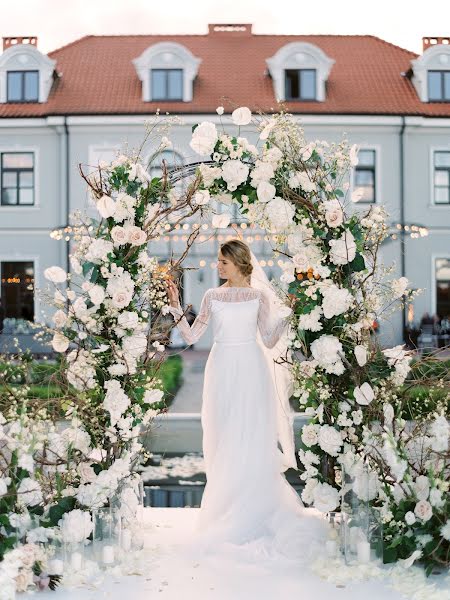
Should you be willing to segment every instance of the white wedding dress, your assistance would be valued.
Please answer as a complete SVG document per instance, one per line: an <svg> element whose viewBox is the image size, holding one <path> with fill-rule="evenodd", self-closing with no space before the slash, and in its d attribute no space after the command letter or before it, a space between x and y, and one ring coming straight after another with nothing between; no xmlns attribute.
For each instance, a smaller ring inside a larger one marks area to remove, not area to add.
<svg viewBox="0 0 450 600"><path fill-rule="evenodd" d="M257 339L258 328L263 343L270 349L276 344L287 325L287 318L282 318L269 326L270 301L264 290L248 287L221 287L208 289L202 300L200 311L193 324L189 326L181 308L170 308L182 336L188 344L195 344L212 321L214 342L205 367L201 419L203 430L203 453L207 481L189 551L201 556L220 553L239 555L246 561L258 561L282 557L306 563L323 551L328 527L322 516L314 509L304 507L301 500L280 470L280 460L277 439L275 390L265 355Z"/></svg>

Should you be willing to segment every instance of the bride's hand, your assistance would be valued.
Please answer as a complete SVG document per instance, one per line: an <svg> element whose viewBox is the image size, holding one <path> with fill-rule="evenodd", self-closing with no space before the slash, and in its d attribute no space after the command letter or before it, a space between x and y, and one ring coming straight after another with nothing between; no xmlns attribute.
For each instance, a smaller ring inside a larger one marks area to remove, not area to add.
<svg viewBox="0 0 450 600"><path fill-rule="evenodd" d="M175 283L170 279L168 279L166 284L167 286L167 291L169 299L170 306L177 308L180 306L179 295L178 289Z"/></svg>

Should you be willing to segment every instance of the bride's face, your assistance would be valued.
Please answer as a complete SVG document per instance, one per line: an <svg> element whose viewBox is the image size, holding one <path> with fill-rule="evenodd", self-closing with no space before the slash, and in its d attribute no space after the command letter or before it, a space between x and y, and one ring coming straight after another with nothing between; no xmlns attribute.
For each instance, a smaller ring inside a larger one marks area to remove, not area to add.
<svg viewBox="0 0 450 600"><path fill-rule="evenodd" d="M220 279L227 279L238 280L243 277L237 266L228 258L222 255L222 254L219 250L218 259L218 271Z"/></svg>

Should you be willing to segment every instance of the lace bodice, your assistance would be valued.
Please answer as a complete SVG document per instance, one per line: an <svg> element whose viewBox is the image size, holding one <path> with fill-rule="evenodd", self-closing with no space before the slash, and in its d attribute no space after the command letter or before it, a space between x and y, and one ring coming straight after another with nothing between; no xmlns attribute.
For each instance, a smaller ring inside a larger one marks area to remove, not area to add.
<svg viewBox="0 0 450 600"><path fill-rule="evenodd" d="M222 287L211 288L206 291L203 297L198 315L190 327L181 307L169 307L169 312L175 317L178 329L186 343L190 345L198 341L205 331L212 317L216 316L214 336L215 341L220 337L224 337L238 341L249 336L256 337L256 328L258 328L264 345L269 348L273 348L280 338L288 322L289 317L285 317L272 324L270 320L270 299L263 290L250 287ZM235 307L232 311L230 304L240 305L245 302L245 313L240 308L238 313ZM228 306L227 310L222 310Z"/></svg>

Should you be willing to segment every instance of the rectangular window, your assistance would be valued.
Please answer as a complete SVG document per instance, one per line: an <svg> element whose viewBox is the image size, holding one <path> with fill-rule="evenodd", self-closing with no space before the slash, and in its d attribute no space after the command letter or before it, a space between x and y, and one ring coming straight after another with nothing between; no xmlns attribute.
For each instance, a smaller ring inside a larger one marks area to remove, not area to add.
<svg viewBox="0 0 450 600"><path fill-rule="evenodd" d="M434 203L448 205L450 204L450 151L434 151Z"/></svg>
<svg viewBox="0 0 450 600"><path fill-rule="evenodd" d="M7 102L37 102L39 98L39 71L8 71L7 76Z"/></svg>
<svg viewBox="0 0 450 600"><path fill-rule="evenodd" d="M287 69L285 72L285 96L286 100L301 100L305 101L310 100L316 100L316 69Z"/></svg>
<svg viewBox="0 0 450 600"><path fill-rule="evenodd" d="M428 73L428 98L431 103L433 101L446 102L450 101L450 71L446 70L441 71L431 70Z"/></svg>
<svg viewBox="0 0 450 600"><path fill-rule="evenodd" d="M34 320L34 262L0 262L1 282L1 291L2 307L5 318L25 319L30 321Z"/></svg>
<svg viewBox="0 0 450 600"><path fill-rule="evenodd" d="M358 153L358 165L356 165L354 175L354 192L358 203L376 203L376 155L375 150L366 150L360 149Z"/></svg>
<svg viewBox="0 0 450 600"><path fill-rule="evenodd" d="M21 205L26 206L34 205L34 153L27 153L12 152L10 153L0 153L1 206L17 206Z"/></svg>
<svg viewBox="0 0 450 600"><path fill-rule="evenodd" d="M441 318L450 318L450 258L439 258L435 260L436 288L436 314Z"/></svg>
<svg viewBox="0 0 450 600"><path fill-rule="evenodd" d="M183 69L151 69L151 96L153 101L160 100L182 100L183 96Z"/></svg>

